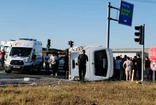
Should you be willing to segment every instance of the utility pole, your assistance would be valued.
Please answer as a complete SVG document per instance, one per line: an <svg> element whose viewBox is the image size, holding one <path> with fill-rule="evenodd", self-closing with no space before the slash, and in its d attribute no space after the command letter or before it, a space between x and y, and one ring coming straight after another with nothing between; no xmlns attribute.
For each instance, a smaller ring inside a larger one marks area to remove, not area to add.
<svg viewBox="0 0 156 105"><path fill-rule="evenodd" d="M109 42L110 30L110 4L112 3L108 2L107 13L107 37L106 44L106 48L109 48Z"/></svg>

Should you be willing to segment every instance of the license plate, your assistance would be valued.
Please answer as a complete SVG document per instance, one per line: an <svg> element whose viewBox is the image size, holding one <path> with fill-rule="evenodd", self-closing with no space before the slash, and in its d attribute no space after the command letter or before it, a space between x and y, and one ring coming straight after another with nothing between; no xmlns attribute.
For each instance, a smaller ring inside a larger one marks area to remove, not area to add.
<svg viewBox="0 0 156 105"><path fill-rule="evenodd" d="M20 68L20 66L13 66L13 68Z"/></svg>

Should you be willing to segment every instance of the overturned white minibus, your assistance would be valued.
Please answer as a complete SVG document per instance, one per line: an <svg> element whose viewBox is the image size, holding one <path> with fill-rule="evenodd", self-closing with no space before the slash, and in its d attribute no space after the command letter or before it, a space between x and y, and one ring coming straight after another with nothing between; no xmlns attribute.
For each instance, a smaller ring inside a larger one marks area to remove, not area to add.
<svg viewBox="0 0 156 105"><path fill-rule="evenodd" d="M86 64L86 70L85 81L92 81L103 80L108 79L113 76L113 54L111 49L100 47L79 47L72 49L71 47L70 52L71 50L70 63L71 63L70 66L71 69L69 71L69 80L78 80L79 78L79 69L76 63L77 63L77 59L83 48L85 50L87 57L88 55L88 60L89 60Z"/></svg>

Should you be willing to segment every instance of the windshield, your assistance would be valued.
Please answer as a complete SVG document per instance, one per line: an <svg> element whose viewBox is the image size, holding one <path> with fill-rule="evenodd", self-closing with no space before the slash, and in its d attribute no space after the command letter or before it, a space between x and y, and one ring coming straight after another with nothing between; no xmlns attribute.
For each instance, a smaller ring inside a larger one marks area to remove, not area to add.
<svg viewBox="0 0 156 105"><path fill-rule="evenodd" d="M8 56L19 56L26 57L30 57L30 56L32 49L33 48L23 48L17 47L13 47L10 52L10 55Z"/></svg>

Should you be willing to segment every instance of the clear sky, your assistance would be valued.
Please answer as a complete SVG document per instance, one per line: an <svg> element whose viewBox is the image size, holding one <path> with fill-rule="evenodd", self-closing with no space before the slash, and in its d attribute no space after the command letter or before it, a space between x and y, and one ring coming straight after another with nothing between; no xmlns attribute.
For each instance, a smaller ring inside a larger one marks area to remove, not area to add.
<svg viewBox="0 0 156 105"><path fill-rule="evenodd" d="M7 41L11 39L16 40L20 38L34 38L42 42L44 47L46 47L47 39L51 39L51 48L64 49L68 48L68 41L70 40L74 41L74 46L101 46L106 47L106 41L107 19L107 6L108 2L111 2L111 5L118 8L120 7L120 0L0 0L0 41ZM133 14L132 25L131 27L119 24L115 21L111 21L110 36L110 48L142 48L138 43L134 42L134 38L137 38L134 35L135 29L133 28L137 25L145 24L145 48L149 48L155 46L156 46L156 4L156 0L123 0L133 4L134 4L134 9ZM117 10L111 9L111 18L118 18L119 13Z"/></svg>

